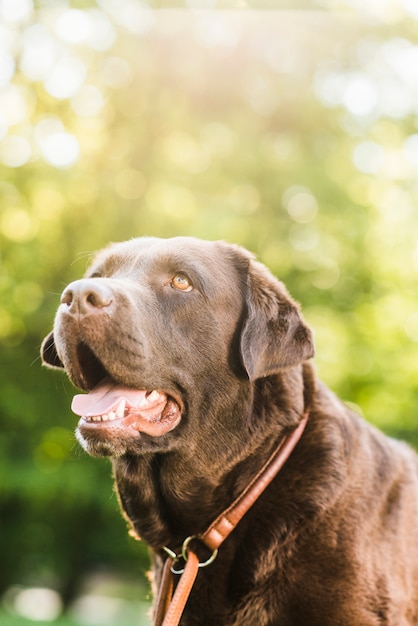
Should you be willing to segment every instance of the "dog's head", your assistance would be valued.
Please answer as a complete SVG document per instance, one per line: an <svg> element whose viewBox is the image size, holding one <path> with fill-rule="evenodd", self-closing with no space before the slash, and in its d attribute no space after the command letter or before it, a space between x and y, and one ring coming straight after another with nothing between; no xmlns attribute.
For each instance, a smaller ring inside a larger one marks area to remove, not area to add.
<svg viewBox="0 0 418 626"><path fill-rule="evenodd" d="M172 239L140 238L110 246L98 254L83 279L71 283L63 292L52 332L44 340L41 351L44 365L64 369L74 385L89 393L77 395L73 401L73 411L81 416L77 431L78 439L88 452L95 455L121 456L126 453L140 454L145 451L172 449L176 442L187 441L187 430L191 428L208 428L209 419L220 419L220 407L230 412L245 397L249 398L248 389L255 380L296 365L313 356L312 333L302 320L297 307L282 284L245 250L222 242L209 242L185 237Z"/></svg>

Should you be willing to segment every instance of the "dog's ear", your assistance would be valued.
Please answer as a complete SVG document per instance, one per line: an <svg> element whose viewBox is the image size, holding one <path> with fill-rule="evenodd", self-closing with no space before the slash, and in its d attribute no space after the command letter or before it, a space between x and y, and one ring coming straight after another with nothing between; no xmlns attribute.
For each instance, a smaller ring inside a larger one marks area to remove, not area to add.
<svg viewBox="0 0 418 626"><path fill-rule="evenodd" d="M45 338L42 343L41 348L41 353L42 363L48 367L53 368L63 369L64 366L59 357L57 353L55 344L53 331L51 331Z"/></svg>
<svg viewBox="0 0 418 626"><path fill-rule="evenodd" d="M267 269L260 263L250 259L247 283L246 303L247 311L242 330L240 343L242 361L251 381L277 372L283 368L294 366L314 356L314 348L312 332L301 318L297 304L293 301L283 284L273 277Z"/></svg>

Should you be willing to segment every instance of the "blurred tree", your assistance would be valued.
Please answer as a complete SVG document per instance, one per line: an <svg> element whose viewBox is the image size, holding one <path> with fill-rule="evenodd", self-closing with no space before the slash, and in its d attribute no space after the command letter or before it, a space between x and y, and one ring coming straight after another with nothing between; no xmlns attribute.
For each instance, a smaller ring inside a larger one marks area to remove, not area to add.
<svg viewBox="0 0 418 626"><path fill-rule="evenodd" d="M110 242L144 234L167 237L182 234L237 242L254 251L284 282L303 305L305 316L315 329L319 374L346 400L356 404L370 421L417 444L416 409L418 397L418 249L417 12L412 3L386 2L384 7L352 10L352 2L339 3L346 10L334 11L332 2L300 3L316 11L230 12L155 11L137 0L51 3L34 8L30 1L0 2L0 311L1 419L0 450L2 555L1 588L13 583L53 585L70 600L83 573L108 565L138 572L146 567L145 549L127 538L112 489L108 463L84 457L74 442L69 405L73 391L62 375L41 371L37 354L43 336L49 331L63 286L83 273L92 251Z"/></svg>

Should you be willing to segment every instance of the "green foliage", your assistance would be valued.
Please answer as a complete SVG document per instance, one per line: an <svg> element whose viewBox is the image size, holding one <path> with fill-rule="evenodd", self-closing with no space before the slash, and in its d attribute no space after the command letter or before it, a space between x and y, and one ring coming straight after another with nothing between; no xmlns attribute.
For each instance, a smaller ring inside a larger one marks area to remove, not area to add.
<svg viewBox="0 0 418 626"><path fill-rule="evenodd" d="M18 616L13 617L8 613L4 613L4 614L0 612L0 626L33 626L33 620L26 619ZM64 618L59 620L54 621L54 626L76 626L76 623L72 620ZM51 626L51 621L37 621L37 626Z"/></svg>
<svg viewBox="0 0 418 626"><path fill-rule="evenodd" d="M316 332L317 366L321 377L344 399L356 405L371 423L418 444L416 409L418 398L418 210L417 57L416 16L387 7L377 15L319 10L315 12L156 12L133 3L96 3L44 4L20 19L4 19L2 45L11 70L0 91L0 335L1 395L0 472L2 556L1 588L13 583L50 585L61 590L67 600L74 596L81 574L106 565L140 574L147 567L146 550L128 538L112 487L108 462L88 459L75 444L70 404L73 391L62 375L41 370L38 353L41 340L51 328L60 293L67 282L82 275L92 252L110 242L145 234L166 237L183 234L235 242L248 247L287 284Z"/></svg>

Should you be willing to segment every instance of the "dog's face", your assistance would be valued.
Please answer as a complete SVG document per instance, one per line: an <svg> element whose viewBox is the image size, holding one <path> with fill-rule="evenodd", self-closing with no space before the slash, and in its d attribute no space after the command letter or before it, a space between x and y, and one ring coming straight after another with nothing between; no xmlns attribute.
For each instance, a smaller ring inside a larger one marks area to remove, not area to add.
<svg viewBox="0 0 418 626"><path fill-rule="evenodd" d="M309 358L313 352L311 334L300 318L296 307L281 284L276 280L244 250L221 242L210 242L187 238L162 239L142 238L111 246L97 255L84 279L71 283L63 292L53 330L42 343L43 362L52 367L64 368L74 385L89 393L74 397L73 411L81 417L76 434L84 448L93 455L118 456L170 449L187 445L189 429L205 429L220 411L236 406L240 395L248 393L248 382Z"/></svg>

